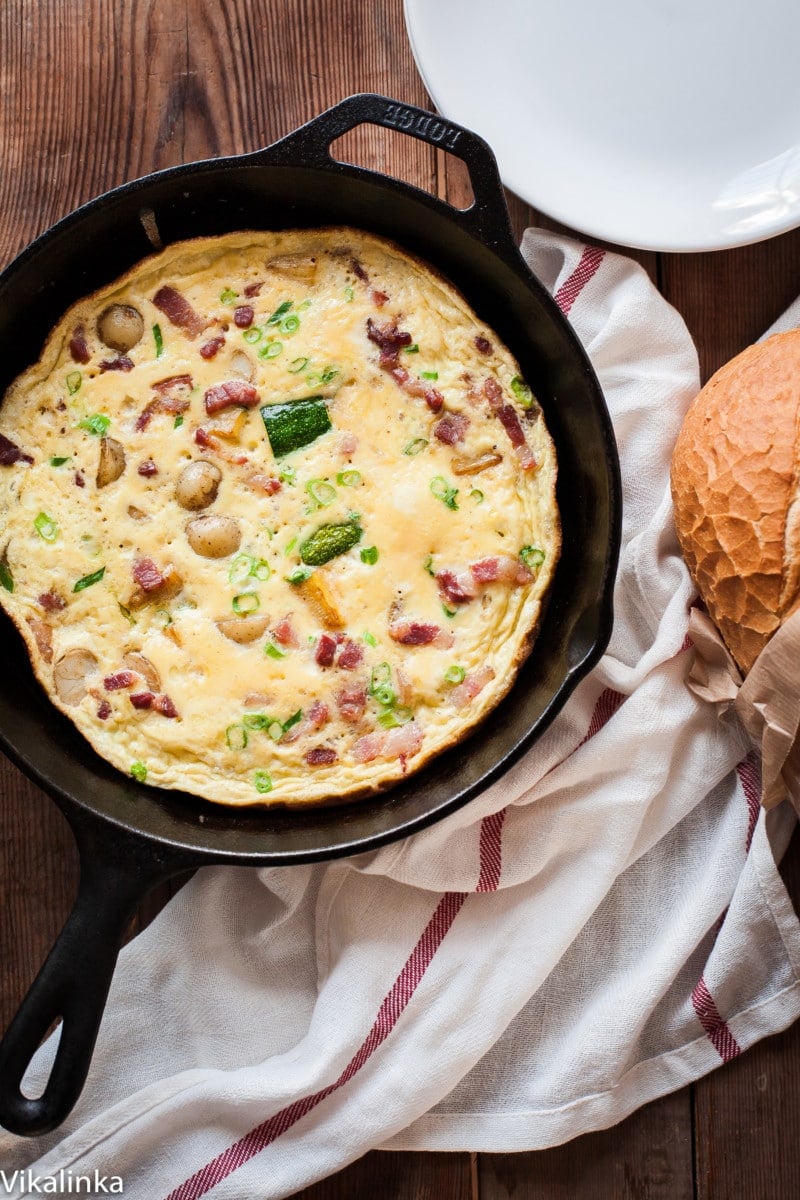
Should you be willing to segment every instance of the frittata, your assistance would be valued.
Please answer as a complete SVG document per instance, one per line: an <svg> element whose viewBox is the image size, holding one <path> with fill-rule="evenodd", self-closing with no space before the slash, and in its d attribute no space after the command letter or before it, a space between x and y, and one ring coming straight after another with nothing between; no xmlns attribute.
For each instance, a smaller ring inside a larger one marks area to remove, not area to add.
<svg viewBox="0 0 800 1200"><path fill-rule="evenodd" d="M174 244L68 311L47 341L40 360L13 383L0 410L0 600L25 639L36 675L48 694L102 757L143 783L186 791L222 804L311 804L342 800L386 788L468 734L506 694L531 646L560 549L555 453L538 403L510 352L442 276L392 243L349 227L275 232L246 232Z"/></svg>

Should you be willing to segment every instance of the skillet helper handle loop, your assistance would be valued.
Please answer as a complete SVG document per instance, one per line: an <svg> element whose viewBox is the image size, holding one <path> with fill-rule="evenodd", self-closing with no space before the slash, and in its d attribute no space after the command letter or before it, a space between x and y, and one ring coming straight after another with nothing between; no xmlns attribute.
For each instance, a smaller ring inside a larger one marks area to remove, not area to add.
<svg viewBox="0 0 800 1200"><path fill-rule="evenodd" d="M373 124L407 134L460 158L466 164L475 200L469 209L453 208L453 216L486 243L492 245L510 243L515 251L516 247L503 188L494 154L487 142L473 131L427 110L374 93L360 93L346 98L267 150L257 153L273 161L319 166L332 165L330 146L339 137L362 124Z"/></svg>
<svg viewBox="0 0 800 1200"><path fill-rule="evenodd" d="M79 892L63 929L0 1044L0 1124L13 1133L28 1136L45 1134L61 1124L76 1102L85 1083L111 979L127 924L140 899L158 878L143 878L134 861L128 866L82 855ZM44 1091L36 1099L25 1096L21 1089L23 1078L37 1049L52 1023L60 1018L62 1023L57 1051Z"/></svg>

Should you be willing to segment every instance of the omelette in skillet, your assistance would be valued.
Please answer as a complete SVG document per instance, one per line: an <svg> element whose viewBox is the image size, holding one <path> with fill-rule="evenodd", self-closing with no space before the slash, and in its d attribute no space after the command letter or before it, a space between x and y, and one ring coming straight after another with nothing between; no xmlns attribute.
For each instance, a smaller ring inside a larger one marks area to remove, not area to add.
<svg viewBox="0 0 800 1200"><path fill-rule="evenodd" d="M0 411L0 601L23 635L40 683L101 756L138 780L232 805L324 803L386 788L465 736L504 697L530 648L560 550L555 454L539 407L510 353L446 280L395 245L351 228L319 230L241 233L174 244L69 311L47 341L41 359L11 386Z"/></svg>

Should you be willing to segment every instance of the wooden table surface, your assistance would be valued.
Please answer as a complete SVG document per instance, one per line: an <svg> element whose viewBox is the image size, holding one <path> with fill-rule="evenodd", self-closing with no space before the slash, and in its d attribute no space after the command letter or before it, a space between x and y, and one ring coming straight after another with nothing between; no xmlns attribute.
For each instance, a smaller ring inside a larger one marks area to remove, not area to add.
<svg viewBox="0 0 800 1200"><path fill-rule="evenodd" d="M424 106L429 104L408 48L400 0L3 0L0 9L0 267L10 261L28 242L62 215L107 188L159 168L205 157L248 151L269 143L349 93L372 90ZM800 1193L800 1025L759 1045L694 1085L647 1106L618 1126L548 1152L507 1155L374 1153L301 1194L307 1200L353 1197L446 1200L785 1200ZM0 865L4 901L0 918L0 1025L5 1028L67 914L77 883L77 860L66 824L49 799L4 759L0 763ZM800 291L800 235L800 230L759 245L707 255L634 254L684 317L699 349L703 378L759 335ZM455 201L464 195L462 175L442 153L401 135L366 128L346 137L341 156L398 176ZM800 893L800 842L795 837L782 868L795 904ZM509 195L515 228L554 224ZM144 904L136 921L143 925L170 895L165 888Z"/></svg>

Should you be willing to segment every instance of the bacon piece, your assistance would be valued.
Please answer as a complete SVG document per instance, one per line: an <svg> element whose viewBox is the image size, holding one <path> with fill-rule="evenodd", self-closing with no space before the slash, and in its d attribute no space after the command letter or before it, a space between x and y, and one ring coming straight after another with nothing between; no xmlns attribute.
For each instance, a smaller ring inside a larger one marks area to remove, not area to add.
<svg viewBox="0 0 800 1200"><path fill-rule="evenodd" d="M474 339L474 344L477 350L484 355L490 355L493 351L493 347L491 341L482 335L477 335Z"/></svg>
<svg viewBox="0 0 800 1200"><path fill-rule="evenodd" d="M117 371L130 372L134 367L134 362L126 355L119 355L113 359L104 360L99 363L99 369L102 374L108 371Z"/></svg>
<svg viewBox="0 0 800 1200"><path fill-rule="evenodd" d="M152 708L154 698L154 694L149 691L138 693L132 693L129 697L131 703L135 708L143 710Z"/></svg>
<svg viewBox="0 0 800 1200"><path fill-rule="evenodd" d="M74 330L68 345L71 358L74 362L86 365L90 360L90 352L86 341L85 328L81 323Z"/></svg>
<svg viewBox="0 0 800 1200"><path fill-rule="evenodd" d="M518 415L514 407L503 403L503 394L499 384L492 376L483 381L483 395L488 402L492 411L498 418L505 429L519 459L523 470L528 470L536 466L536 459L526 441L524 432Z"/></svg>
<svg viewBox="0 0 800 1200"><path fill-rule="evenodd" d="M452 446L464 440L465 434L470 422L468 417L462 413L453 412L446 415L436 422L433 428L434 437L445 444Z"/></svg>
<svg viewBox="0 0 800 1200"><path fill-rule="evenodd" d="M352 455L358 447L358 439L356 435L350 432L346 432L340 437L338 445L338 452L345 457Z"/></svg>
<svg viewBox="0 0 800 1200"><path fill-rule="evenodd" d="M498 581L521 585L528 583L533 579L533 574L521 560L508 555L501 555L481 560L470 565L470 572L477 583L488 583Z"/></svg>
<svg viewBox="0 0 800 1200"><path fill-rule="evenodd" d="M483 387L483 396L488 402L492 411L496 413L502 407L503 395L502 390L497 380L492 377L488 377L484 382Z"/></svg>
<svg viewBox="0 0 800 1200"><path fill-rule="evenodd" d="M140 464L137 469L137 472L140 476L147 477L153 476L159 473L156 465L152 459L147 459Z"/></svg>
<svg viewBox="0 0 800 1200"><path fill-rule="evenodd" d="M337 752L331 747L319 746L311 749L306 752L305 759L306 763L311 766L331 765L337 761Z"/></svg>
<svg viewBox="0 0 800 1200"><path fill-rule="evenodd" d="M79 470L74 473L74 483L77 487L81 488L85 487L85 479L81 471Z"/></svg>
<svg viewBox="0 0 800 1200"><path fill-rule="evenodd" d="M29 454L23 452L13 441L1 434L0 435L0 465L5 466L9 466L21 461L32 464L34 460Z"/></svg>
<svg viewBox="0 0 800 1200"><path fill-rule="evenodd" d="M454 641L453 635L435 624L400 620L390 624L388 630L390 637L401 645L414 646L434 645L438 648L446 648L452 645Z"/></svg>
<svg viewBox="0 0 800 1200"><path fill-rule="evenodd" d="M315 653L315 660L318 665L322 667L329 667L333 664L337 647L337 639L329 634L322 634L317 645Z"/></svg>
<svg viewBox="0 0 800 1200"><path fill-rule="evenodd" d="M253 325L254 317L254 309L249 305L242 305L236 307L233 314L234 324L239 328L246 329Z"/></svg>
<svg viewBox="0 0 800 1200"><path fill-rule="evenodd" d="M351 639L346 638L338 654L336 665L345 670L354 670L360 665L363 659L363 648L357 643Z"/></svg>
<svg viewBox="0 0 800 1200"><path fill-rule="evenodd" d="M368 282L368 275L360 261L354 257L350 261L350 268L355 276L363 282Z"/></svg>
<svg viewBox="0 0 800 1200"><path fill-rule="evenodd" d="M257 390L250 384L241 379L228 381L214 386L206 390L204 397L205 408L208 415L213 415L229 407L237 407L254 408L259 404L259 395Z"/></svg>
<svg viewBox="0 0 800 1200"><path fill-rule="evenodd" d="M424 398L429 408L435 413L439 412L443 406L444 402L444 398L440 392L434 388L427 388L424 394Z"/></svg>
<svg viewBox="0 0 800 1200"><path fill-rule="evenodd" d="M176 289L168 285L163 285L153 298L153 303L168 319L171 323L185 332L190 339L197 337L205 329L205 323L197 313L187 299Z"/></svg>
<svg viewBox="0 0 800 1200"><path fill-rule="evenodd" d="M48 612L52 613L63 610L66 606L66 602L62 597L51 591L49 591L41 594L38 598L38 603Z"/></svg>
<svg viewBox="0 0 800 1200"><path fill-rule="evenodd" d="M251 298L258 296L264 285L264 281L259 281L248 284L244 289L244 297Z"/></svg>
<svg viewBox="0 0 800 1200"><path fill-rule="evenodd" d="M323 702L319 700L315 700L307 715L307 719L311 722L314 728L321 728L329 720L329 710L327 705Z"/></svg>
<svg viewBox="0 0 800 1200"><path fill-rule="evenodd" d="M382 291L375 289L371 289L371 301L378 307L382 307L389 301L389 296Z"/></svg>
<svg viewBox="0 0 800 1200"><path fill-rule="evenodd" d="M440 392L412 376L406 368L397 364L394 359L385 363L381 362L382 366L389 371L400 387L409 395L416 398L423 398L432 412L436 413L440 411L444 403L444 398Z"/></svg>
<svg viewBox="0 0 800 1200"><path fill-rule="evenodd" d="M473 578L468 571L456 572L449 570L443 570L436 573L435 577L440 592L444 598L452 603L459 604L467 603L475 597L477 590L474 585Z"/></svg>
<svg viewBox="0 0 800 1200"><path fill-rule="evenodd" d="M340 689L335 695L335 700L340 716L347 722L353 724L361 720L365 710L367 701L367 694L366 687L362 684L353 684Z"/></svg>
<svg viewBox="0 0 800 1200"><path fill-rule="evenodd" d="M280 480L263 472L255 472L248 476L245 481L248 486L267 495L274 495L281 491L283 486Z"/></svg>
<svg viewBox="0 0 800 1200"><path fill-rule="evenodd" d="M396 323L388 323L383 326L378 326L368 317L367 322L367 337L380 349L380 366L385 369L397 366L398 355L401 349L412 344L412 337L410 333L398 330Z"/></svg>
<svg viewBox="0 0 800 1200"><path fill-rule="evenodd" d="M281 645L293 648L298 648L300 643L289 616L286 616L275 626L271 632L273 639Z"/></svg>
<svg viewBox="0 0 800 1200"><path fill-rule="evenodd" d="M137 560L131 570L135 581L145 592L155 591L164 586L165 577L162 573L150 559L145 557Z"/></svg>
<svg viewBox="0 0 800 1200"><path fill-rule="evenodd" d="M51 663L53 658L52 639L52 627L46 622L37 618L28 618L28 623L33 634L38 648L43 658L46 663Z"/></svg>
<svg viewBox="0 0 800 1200"><path fill-rule="evenodd" d="M217 450L221 449L220 442L214 437L208 434L204 428L198 427L194 435L194 439L197 444L204 448L209 448Z"/></svg>
<svg viewBox="0 0 800 1200"><path fill-rule="evenodd" d="M315 701L309 710L298 723L289 729L279 741L289 744L297 741L325 725L329 718L329 711L327 705L320 701Z"/></svg>
<svg viewBox="0 0 800 1200"><path fill-rule="evenodd" d="M461 710L467 707L472 701L495 676L495 672L491 666L485 666L467 674L462 682L453 688L448 697L457 709Z"/></svg>
<svg viewBox="0 0 800 1200"><path fill-rule="evenodd" d="M207 361L213 359L221 348L225 345L226 341L225 337L220 335L211 339L202 345L199 349L200 356Z"/></svg>
<svg viewBox="0 0 800 1200"><path fill-rule="evenodd" d="M497 412L498 418L505 429L512 444L515 448L525 444L525 435L520 421L515 409L510 405L503 405Z"/></svg>
<svg viewBox="0 0 800 1200"><path fill-rule="evenodd" d="M137 674L130 670L122 670L104 678L103 685L106 691L112 691L124 689L133 685L137 678Z"/></svg>
<svg viewBox="0 0 800 1200"><path fill-rule="evenodd" d="M98 719L106 721L111 714L112 710L110 703L104 699L98 704L97 715Z"/></svg>
<svg viewBox="0 0 800 1200"><path fill-rule="evenodd" d="M153 389L162 395L172 394L177 390L191 390L194 386L192 374L178 374L172 376L166 377L152 384Z"/></svg>
<svg viewBox="0 0 800 1200"><path fill-rule="evenodd" d="M378 757L387 759L406 758L418 752L424 737L423 729L413 720L388 732L374 732L357 739L352 748L353 756L360 762L368 762Z"/></svg>
<svg viewBox="0 0 800 1200"><path fill-rule="evenodd" d="M155 711L168 718L178 718L178 712L171 698L165 694L158 694L153 697L153 702L152 706Z"/></svg>
<svg viewBox="0 0 800 1200"><path fill-rule="evenodd" d="M413 691L412 682L400 666L395 667L395 674L398 700L402 706L409 706L413 697Z"/></svg>

